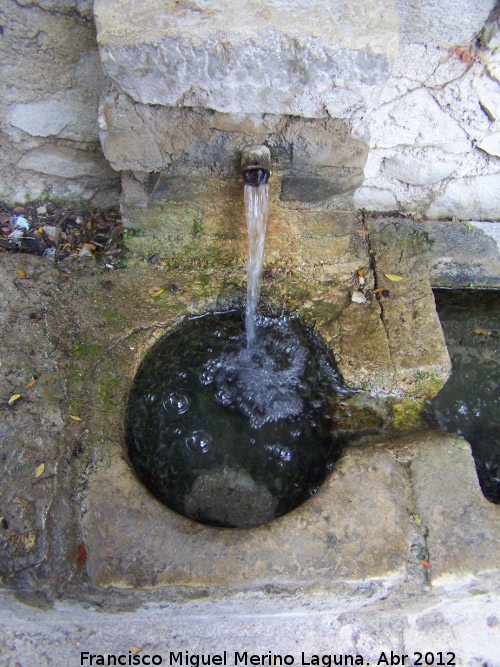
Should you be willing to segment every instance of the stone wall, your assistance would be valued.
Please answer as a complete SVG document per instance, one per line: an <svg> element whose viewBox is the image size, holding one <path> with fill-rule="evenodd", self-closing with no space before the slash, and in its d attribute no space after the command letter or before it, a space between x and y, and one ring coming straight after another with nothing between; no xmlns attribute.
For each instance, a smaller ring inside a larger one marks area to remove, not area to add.
<svg viewBox="0 0 500 667"><path fill-rule="evenodd" d="M0 100L0 200L19 201L45 196L111 205L119 200L117 172L121 172L124 209L146 205L159 172L174 176L199 173L219 178L238 178L238 153L249 143L267 142L272 151L275 175L282 177L281 203L286 206L332 210L398 211L436 218L495 220L500 218L500 38L496 0L427 0L373 0L369 2L294 1L289 3L248 1L236 11L233 0L216 0L208 7L197 0L130 3L123 0L6 0L2 7L0 49L6 80Z"/></svg>
<svg viewBox="0 0 500 667"><path fill-rule="evenodd" d="M98 137L97 110L100 96L107 85L101 66L96 43L91 0L5 0L0 9L0 60L2 64L2 80L0 100L0 126L2 137L0 148L0 200L9 203L48 197L57 200L84 201L100 206L116 205L119 195L119 179L103 156Z"/></svg>
<svg viewBox="0 0 500 667"><path fill-rule="evenodd" d="M365 171L365 183L355 194L356 207L380 211L395 210L438 218L498 220L500 216L500 38L498 26L499 7L488 1L470 3L458 2L422 3L410 0L396 0L400 36L399 52L390 79L382 94L379 108L373 113L370 125L370 149Z"/></svg>

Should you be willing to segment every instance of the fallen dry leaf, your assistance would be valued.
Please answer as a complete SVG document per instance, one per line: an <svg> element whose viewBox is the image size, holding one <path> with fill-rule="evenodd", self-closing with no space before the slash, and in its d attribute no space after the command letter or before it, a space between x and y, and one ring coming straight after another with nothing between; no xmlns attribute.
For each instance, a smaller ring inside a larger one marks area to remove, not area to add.
<svg viewBox="0 0 500 667"><path fill-rule="evenodd" d="M423 564L421 565L427 569L430 569L431 567L430 563L426 560L422 559L420 559L420 563Z"/></svg>
<svg viewBox="0 0 500 667"><path fill-rule="evenodd" d="M45 467L44 463L40 463L36 468L35 473L35 477L38 478L43 474Z"/></svg>
<svg viewBox="0 0 500 667"><path fill-rule="evenodd" d="M32 378L26 385L26 388L28 388L32 387L35 383L36 382L35 379Z"/></svg>
<svg viewBox="0 0 500 667"><path fill-rule="evenodd" d="M71 413L69 416L72 420L77 421L82 421L81 418L81 417L75 415L71 415Z"/></svg>
<svg viewBox="0 0 500 667"><path fill-rule="evenodd" d="M377 288L372 290L371 289L371 294L377 294L382 292L383 290L383 288Z"/></svg>
<svg viewBox="0 0 500 667"><path fill-rule="evenodd" d="M362 235L365 235L369 233L368 230L360 229L356 229L355 232Z"/></svg>
<svg viewBox="0 0 500 667"><path fill-rule="evenodd" d="M24 270L18 268L17 273L21 278L26 278L26 274Z"/></svg>
<svg viewBox="0 0 500 667"><path fill-rule="evenodd" d="M21 398L21 394L13 394L8 401L9 405L11 405Z"/></svg>
<svg viewBox="0 0 500 667"><path fill-rule="evenodd" d="M77 552L77 566L81 566L85 561L87 556L87 551L84 542L81 542L78 547Z"/></svg>
<svg viewBox="0 0 500 667"><path fill-rule="evenodd" d="M164 292L164 289L162 288L159 289L151 293L150 294L151 297L155 297L158 296Z"/></svg>
<svg viewBox="0 0 500 667"><path fill-rule="evenodd" d="M386 278L387 278L392 281L401 281L405 279L401 276L394 274L389 274L385 273Z"/></svg>
<svg viewBox="0 0 500 667"><path fill-rule="evenodd" d="M363 268L361 268L357 270L357 272L358 276L362 277L364 275L364 271Z"/></svg>
<svg viewBox="0 0 500 667"><path fill-rule="evenodd" d="M129 648L130 651L135 653L142 652L143 649L136 646L131 645Z"/></svg>

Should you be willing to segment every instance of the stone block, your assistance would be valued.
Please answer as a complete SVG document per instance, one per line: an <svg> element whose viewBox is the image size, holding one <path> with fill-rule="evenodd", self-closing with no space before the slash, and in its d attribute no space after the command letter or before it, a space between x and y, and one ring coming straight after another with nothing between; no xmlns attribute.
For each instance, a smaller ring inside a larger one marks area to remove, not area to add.
<svg viewBox="0 0 500 667"><path fill-rule="evenodd" d="M440 287L465 288L471 283L478 287L500 287L500 224L496 222L473 222L465 224L458 222L421 221L418 228L432 240L432 247L429 252L429 262L430 278L433 285Z"/></svg>
<svg viewBox="0 0 500 667"><path fill-rule="evenodd" d="M387 291L388 295L380 297L381 318L386 333L396 386L408 396L418 398L434 396L447 380L451 369L451 364L436 310L430 284L428 267L434 242L427 232L407 221L394 220L381 222L368 220L377 287Z"/></svg>
<svg viewBox="0 0 500 667"><path fill-rule="evenodd" d="M415 0L395 0L394 3L402 38L406 42L419 42L423 44L442 46L449 46L459 44L468 44L474 40L488 18L493 6L492 0L481 0L471 3L466 0L445 0L441 2L432 2L422 3Z"/></svg>
<svg viewBox="0 0 500 667"><path fill-rule="evenodd" d="M419 439L418 446L414 448L415 456L410 465L412 484L415 495L416 512L428 531L427 541L430 557L432 579L436 584L443 579L453 580L464 575L475 575L500 569L500 517L499 508L485 499L480 490L469 443L457 436L443 436L435 435Z"/></svg>
<svg viewBox="0 0 500 667"><path fill-rule="evenodd" d="M104 70L118 86L135 100L146 104L211 108L220 112L253 114L266 113L316 117L349 117L355 108L371 109L387 79L389 64L397 49L397 28L392 1L387 0L376 3L315 1L306 3L296 0L285 5L250 2L236 9L230 0L218 0L207 7L203 2L183 3L152 0L132 5L124 0L97 0L94 4L98 38Z"/></svg>
<svg viewBox="0 0 500 667"><path fill-rule="evenodd" d="M281 198L283 202L289 202L307 204L313 204L323 202L339 194L355 190L363 183L363 173L361 169L326 168L307 171L291 171L286 173L283 180L282 193Z"/></svg>
<svg viewBox="0 0 500 667"><path fill-rule="evenodd" d="M427 211L427 215L434 219L455 217L461 220L469 220L473 219L484 220L500 220L500 174L491 174L489 175L450 179L446 184L442 193L436 198Z"/></svg>
<svg viewBox="0 0 500 667"><path fill-rule="evenodd" d="M97 115L98 99L107 82L101 68L94 27L91 22L91 3L86 0L40 0L36 2L3 3L1 23L4 29L0 45L0 57L3 77L6 82L0 101L0 118L2 122L2 148L0 152L0 191L3 201L17 203L48 196L69 202L84 200L109 206L118 204L117 175L108 170L104 180L105 163L102 157L95 164L95 178L89 165L99 152ZM42 153L49 140L55 137L64 140L65 146L57 149L75 151L87 166L82 177L74 174L83 171L71 163L66 174L67 155L59 155L57 167L49 150L48 158L50 173L47 173ZM90 157L83 156L88 149Z"/></svg>
<svg viewBox="0 0 500 667"><path fill-rule="evenodd" d="M457 154L464 153L470 150L470 142L466 134L456 121L443 111L429 92L423 89L417 89L381 107L374 116L371 125L371 143L376 148L392 148L397 146L424 147L432 147L437 148L446 153Z"/></svg>
<svg viewBox="0 0 500 667"><path fill-rule="evenodd" d="M11 125L24 131L33 136L40 137L57 136L61 138L79 141L95 141L98 135L97 114L97 100L90 100L81 90L75 89L60 92L48 98L43 100L17 104L10 109L7 119Z"/></svg>
<svg viewBox="0 0 500 667"><path fill-rule="evenodd" d="M188 172L214 170L222 175L239 176L239 155L245 146L264 142L270 147L273 167L315 170L334 184L341 169L360 172L365 163L368 150L367 142L353 137L349 123L338 119L304 119L280 115L260 114L253 115L216 113L202 108L183 109L139 104L122 94L110 94L102 100L100 111L100 135L106 157L116 169L122 170Z"/></svg>
<svg viewBox="0 0 500 667"><path fill-rule="evenodd" d="M347 451L337 468L316 495L291 513L258 528L234 530L212 528L198 524L169 510L149 495L117 451L91 476L86 494L83 523L89 573L93 584L102 588L156 587L166 585L246 587L270 583L274 585L297 584L307 585L336 580L346 581L390 576L397 580L405 577L411 527L407 517L411 505L410 488L404 468L395 463L390 455L380 449L356 448Z"/></svg>
<svg viewBox="0 0 500 667"><path fill-rule="evenodd" d="M457 168L457 160L434 149L428 149L418 150L399 154L391 158L385 159L383 163L383 175L396 179L404 183L415 185L430 185L438 182L450 176Z"/></svg>
<svg viewBox="0 0 500 667"><path fill-rule="evenodd" d="M370 211L394 211L398 210L398 204L394 195L389 189L364 185L356 191L354 198L355 205L359 209L364 209Z"/></svg>
<svg viewBox="0 0 500 667"><path fill-rule="evenodd" d="M23 7L29 7L36 6L44 10L51 12L57 12L65 14L70 14L76 12L80 14L88 19L92 19L92 0L19 0L17 4Z"/></svg>
<svg viewBox="0 0 500 667"><path fill-rule="evenodd" d="M84 176L113 179L116 175L101 154L78 150L74 148L48 144L31 151L22 157L15 167L19 169L30 170L50 175L73 179Z"/></svg>

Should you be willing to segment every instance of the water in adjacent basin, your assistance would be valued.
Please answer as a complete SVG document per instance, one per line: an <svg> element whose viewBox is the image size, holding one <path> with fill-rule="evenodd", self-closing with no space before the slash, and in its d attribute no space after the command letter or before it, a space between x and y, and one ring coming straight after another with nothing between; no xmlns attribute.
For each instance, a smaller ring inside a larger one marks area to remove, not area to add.
<svg viewBox="0 0 500 667"><path fill-rule="evenodd" d="M462 435L471 445L480 484L485 497L496 503L500 502L500 291L469 291L435 290L436 304L452 362L452 373L447 383L426 408L427 419L444 430Z"/></svg>

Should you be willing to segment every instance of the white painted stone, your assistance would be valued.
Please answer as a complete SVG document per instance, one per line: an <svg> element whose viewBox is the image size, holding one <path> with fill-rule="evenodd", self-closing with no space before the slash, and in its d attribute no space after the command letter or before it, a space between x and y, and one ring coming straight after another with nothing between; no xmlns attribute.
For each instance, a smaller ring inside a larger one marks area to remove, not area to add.
<svg viewBox="0 0 500 667"><path fill-rule="evenodd" d="M464 153L470 149L470 143L466 134L454 120L442 110L430 93L423 89L419 89L409 93L403 97L385 105L376 111L373 115L371 126L372 146L379 148L384 147L389 148L399 146L433 147L449 153L456 154Z"/></svg>
<svg viewBox="0 0 500 667"><path fill-rule="evenodd" d="M394 151L383 151L375 149L371 149L368 155L366 163L364 169L364 175L366 180L376 178L379 174L385 157L394 155Z"/></svg>
<svg viewBox="0 0 500 667"><path fill-rule="evenodd" d="M433 91L433 95L441 108L464 130L471 141L476 142L480 140L488 133L491 120L480 106L478 95L474 87L474 80L484 74L484 68L481 62L475 61L464 75L444 86Z"/></svg>
<svg viewBox="0 0 500 667"><path fill-rule="evenodd" d="M500 132L496 132L490 135L489 135L482 140L477 146L479 148L489 154L495 156L500 156Z"/></svg>
<svg viewBox="0 0 500 667"><path fill-rule="evenodd" d="M354 197L354 202L357 209L365 209L371 211L393 211L399 209L395 198L391 191L377 187L363 186L356 191Z"/></svg>
<svg viewBox="0 0 500 667"><path fill-rule="evenodd" d="M72 179L84 176L91 176L99 178L113 178L115 174L101 154L83 151L68 147L48 145L33 150L22 157L17 164L16 168Z"/></svg>
<svg viewBox="0 0 500 667"><path fill-rule="evenodd" d="M448 182L443 193L432 203L427 212L428 218L435 219L456 217L462 220L478 219L483 220L500 220L500 174L457 179L453 179Z"/></svg>
<svg viewBox="0 0 500 667"><path fill-rule="evenodd" d="M135 3L124 0L95 0L94 9L101 56L105 70L118 86L135 100L147 104L202 107L228 113L267 113L319 117L329 114L336 118L351 116L356 109L370 109L376 104L389 75L389 65L397 50L397 24L392 0L380 0L376 2L332 0L291 0L287 2L265 2L249 0L235 8L234 0L214 0L210 3L193 0L189 3L179 3L174 0L145 0Z"/></svg>
<svg viewBox="0 0 500 667"><path fill-rule="evenodd" d="M400 154L392 158L384 160L383 171L386 176L396 179L404 183L415 185L430 185L450 176L455 170L457 166L457 161L433 149L429 149L426 151L419 151L420 155L416 156L409 154Z"/></svg>
<svg viewBox="0 0 500 667"><path fill-rule="evenodd" d="M500 119L500 83L483 73L483 76L474 77L473 86L478 95L481 106L491 119L492 120Z"/></svg>

